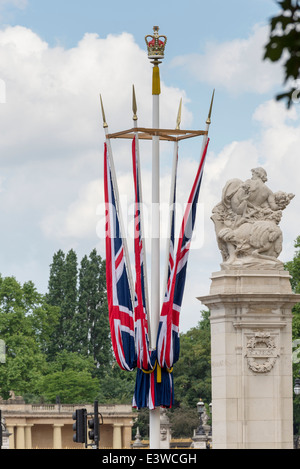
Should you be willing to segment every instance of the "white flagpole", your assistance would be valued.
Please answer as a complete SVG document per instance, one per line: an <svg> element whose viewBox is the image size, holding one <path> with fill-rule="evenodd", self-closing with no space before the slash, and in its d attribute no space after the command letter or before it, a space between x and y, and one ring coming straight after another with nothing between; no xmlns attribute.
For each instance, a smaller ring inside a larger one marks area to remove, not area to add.
<svg viewBox="0 0 300 469"><path fill-rule="evenodd" d="M155 349L160 316L160 140L158 135L152 137L152 223L151 246L151 315L150 319L151 329L151 350ZM160 75L159 68L160 60L164 58L164 50L167 39L165 36L159 36L158 32L159 28L154 25L154 35L149 37L153 40L148 42L149 35L145 37L148 49L148 56L153 66L153 80L152 84L153 106L153 110L152 123L153 129L159 129L160 125L160 102L159 100L161 91L160 86ZM149 411L150 416L149 423L150 429L149 433L150 443L150 449L160 449L160 409L159 407ZM159 40L164 38L164 42Z"/></svg>
<svg viewBox="0 0 300 469"><path fill-rule="evenodd" d="M176 181L176 177L178 164L178 139L174 144L173 165L172 169L171 184L170 194L169 209L169 223L167 235L166 250L167 255L166 259L165 270L165 274L163 288L163 297L162 301L164 301L164 296L166 291L168 279L169 255L171 234L173 211L174 213L175 207L173 206L174 202L174 193ZM176 125L176 130L180 130L181 118L182 99L181 99L179 107Z"/></svg>
<svg viewBox="0 0 300 469"><path fill-rule="evenodd" d="M154 136L152 140L152 228L151 251L151 315L150 319L151 323L151 348L156 349L156 340L158 328L160 312L160 179L159 136ZM150 410L150 449L160 449L160 408ZM159 129L159 94L153 94L153 119L152 124L154 129ZM154 65L154 68L159 66Z"/></svg>
<svg viewBox="0 0 300 469"><path fill-rule="evenodd" d="M139 142L138 133L139 132L135 131L136 145L136 154L138 165L138 178L140 198L140 205L141 203L140 212L141 228L143 248L143 261L144 267L143 271L144 279L145 297L147 314L149 311L149 304L148 287L147 272L146 253L146 249L144 235L143 205L142 186L140 166L140 159ZM138 119L137 114L137 105L136 100L135 89L133 85L133 95L132 106L133 114L134 128L137 129L137 123ZM149 341L151 344L151 328L148 328Z"/></svg>
<svg viewBox="0 0 300 469"><path fill-rule="evenodd" d="M133 309L134 307L134 284L131 271L130 264L130 260L127 242L122 214L120 209L119 194L114 163L112 152L111 143L110 139L108 136L108 123L107 125L104 109L101 94L100 96L100 101L102 113L103 121L103 127L105 132L108 155L110 163L112 179L115 194L116 202L116 210L119 218L120 230L123 242L125 259L125 267L127 272L130 290Z"/></svg>

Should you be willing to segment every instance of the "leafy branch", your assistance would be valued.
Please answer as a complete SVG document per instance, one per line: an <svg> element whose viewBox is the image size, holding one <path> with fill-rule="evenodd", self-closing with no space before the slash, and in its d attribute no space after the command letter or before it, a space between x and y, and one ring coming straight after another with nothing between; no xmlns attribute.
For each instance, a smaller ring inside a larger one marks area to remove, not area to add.
<svg viewBox="0 0 300 469"><path fill-rule="evenodd" d="M266 44L264 58L276 62L283 58L285 75L283 80L285 85L290 79L295 81L300 78L300 7L299 0L283 0L277 2L282 10L280 14L270 19L270 35L268 44ZM296 85L292 84L289 90L276 96L276 100L287 99L287 107L289 108L297 91Z"/></svg>

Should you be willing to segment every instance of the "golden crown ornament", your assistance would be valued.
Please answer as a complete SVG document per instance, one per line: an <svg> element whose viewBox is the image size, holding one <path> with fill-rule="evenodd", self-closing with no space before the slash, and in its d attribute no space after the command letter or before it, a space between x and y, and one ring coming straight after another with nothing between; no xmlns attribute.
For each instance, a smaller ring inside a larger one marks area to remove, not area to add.
<svg viewBox="0 0 300 469"><path fill-rule="evenodd" d="M153 26L154 34L152 35L146 35L145 40L147 45L148 53L148 58L155 61L160 60L164 58L165 47L167 42L167 37L163 35L159 35L158 30L159 32L159 27L157 26Z"/></svg>

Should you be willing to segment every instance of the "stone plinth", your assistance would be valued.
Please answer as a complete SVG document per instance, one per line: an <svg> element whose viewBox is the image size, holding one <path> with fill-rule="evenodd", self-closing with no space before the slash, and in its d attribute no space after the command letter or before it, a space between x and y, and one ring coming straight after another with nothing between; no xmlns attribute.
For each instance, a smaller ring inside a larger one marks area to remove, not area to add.
<svg viewBox="0 0 300 469"><path fill-rule="evenodd" d="M212 275L210 294L198 299L211 310L212 393L212 449L286 449L293 448L293 430L292 397L293 388L292 373L292 308L300 299L300 295L292 294L288 272L281 270L223 270Z"/></svg>

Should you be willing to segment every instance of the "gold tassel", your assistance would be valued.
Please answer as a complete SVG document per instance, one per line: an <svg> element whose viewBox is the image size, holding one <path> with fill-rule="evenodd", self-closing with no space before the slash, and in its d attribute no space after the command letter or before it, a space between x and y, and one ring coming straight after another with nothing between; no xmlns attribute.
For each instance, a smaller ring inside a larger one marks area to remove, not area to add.
<svg viewBox="0 0 300 469"><path fill-rule="evenodd" d="M157 362L157 383L161 383L162 380L161 375L161 368Z"/></svg>
<svg viewBox="0 0 300 469"><path fill-rule="evenodd" d="M159 95L161 94L160 79L160 73L159 68L156 64L153 68L153 79L152 94L155 95Z"/></svg>

